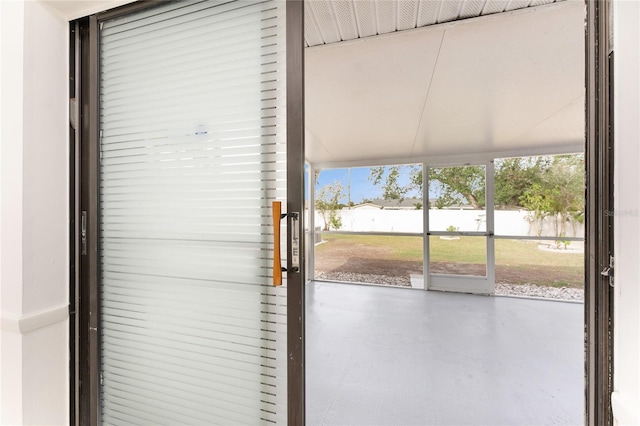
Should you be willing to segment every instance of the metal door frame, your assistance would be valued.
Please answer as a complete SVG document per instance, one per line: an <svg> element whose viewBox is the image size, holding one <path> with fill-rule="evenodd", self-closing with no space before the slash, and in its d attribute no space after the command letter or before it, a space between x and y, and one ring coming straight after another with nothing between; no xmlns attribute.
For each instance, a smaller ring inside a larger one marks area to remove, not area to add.
<svg viewBox="0 0 640 426"><path fill-rule="evenodd" d="M428 206L424 211L424 250L423 260L424 264L425 290L464 292L483 294L493 294L495 286L495 254L494 231L494 159L485 161L450 163L443 164L433 163L423 163L423 189L424 204ZM485 166L485 231L469 232L431 231L429 227L430 220L429 191L429 169L434 168L463 167L469 166ZM485 269L485 276L473 276L450 274L434 274L430 272L430 236L444 236L446 235L485 237L486 246ZM470 283L469 288L448 289L445 281L457 281ZM439 280L443 283L434 287L434 279ZM482 287L471 287L476 283L482 283Z"/></svg>
<svg viewBox="0 0 640 426"><path fill-rule="evenodd" d="M613 291L608 278L600 274L610 263L610 258L613 254L613 215L606 214L613 211L613 51L611 33L612 2L608 0L586 0L585 54L586 114L585 156L586 172L585 249L585 396L586 403L585 423L590 426L614 424L611 402L613 387Z"/></svg>
<svg viewBox="0 0 640 426"><path fill-rule="evenodd" d="M70 198L72 251L70 261L70 300L71 304L70 337L71 344L70 371L70 420L75 425L99 425L100 356L99 320L100 316L99 205L99 28L102 21L157 5L157 1L144 0L70 22L70 94L72 109L72 128L70 132L71 165L70 170ZM304 212L304 1L286 0L287 122L287 211ZM300 269L293 273L291 266L292 246L287 246L288 269L287 278L287 396L288 424L305 425L305 305L304 280L305 251L300 251ZM298 220L300 247L305 247L303 220ZM291 240L292 224L289 219L287 241Z"/></svg>

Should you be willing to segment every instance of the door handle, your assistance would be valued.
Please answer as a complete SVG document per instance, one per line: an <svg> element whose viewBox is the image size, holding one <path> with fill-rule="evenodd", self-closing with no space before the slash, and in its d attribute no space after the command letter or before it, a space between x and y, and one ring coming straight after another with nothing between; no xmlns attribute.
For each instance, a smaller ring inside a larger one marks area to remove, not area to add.
<svg viewBox="0 0 640 426"><path fill-rule="evenodd" d="M281 202L273 200L272 205L273 234L274 240L273 285L278 286L282 285L282 272L288 271L287 267L282 267L280 238L281 220L287 216L291 219L290 230L291 239L290 243L291 251L290 263L291 267L290 272L295 273L300 273L300 241L299 212L292 212L288 214L282 214L281 209Z"/></svg>
<svg viewBox="0 0 640 426"><path fill-rule="evenodd" d="M278 286L282 285L282 272L287 268L282 268L281 261L280 227L281 219L286 216L281 213L281 202L277 201L272 201L272 208L273 232L273 244L274 248L273 259L273 285Z"/></svg>

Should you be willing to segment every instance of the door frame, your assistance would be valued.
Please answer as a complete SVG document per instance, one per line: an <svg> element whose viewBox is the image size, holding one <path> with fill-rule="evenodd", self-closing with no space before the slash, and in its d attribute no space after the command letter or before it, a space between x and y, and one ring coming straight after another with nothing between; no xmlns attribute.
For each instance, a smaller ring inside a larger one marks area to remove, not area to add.
<svg viewBox="0 0 640 426"><path fill-rule="evenodd" d="M71 103L76 105L75 126L70 133L70 188L69 205L71 218L70 237L74 250L70 257L70 298L72 318L70 322L70 421L76 425L100 425L99 411L100 377L100 340L99 329L100 319L99 198L100 131L99 126L99 29L102 21L158 5L157 1L142 0L137 2L70 22L70 91ZM304 1L286 0L287 124L287 212L304 212ZM305 296L304 287L305 265L305 250L299 250L299 269L292 269L292 246L287 243L287 416L289 424L305 425ZM298 221L299 247L305 247L304 218ZM291 241L294 220L287 217L287 241Z"/></svg>
<svg viewBox="0 0 640 426"><path fill-rule="evenodd" d="M288 269L287 276L287 339L288 363L287 367L288 417L288 425L305 425L305 349L306 345L305 328L306 240L304 218L304 203L305 181L304 177L305 161L305 138L304 59L304 1L296 0L287 0L286 21L287 93L287 185L288 211L300 212L300 219L298 223L300 269L297 273L292 272L291 264L292 254L291 244L287 248ZM287 242L292 240L292 225L287 226ZM290 167L291 163L298 167Z"/></svg>
<svg viewBox="0 0 640 426"><path fill-rule="evenodd" d="M450 163L444 165L437 163L423 163L423 195L427 208L424 209L424 255L423 259L424 265L425 290L447 291L483 294L493 294L495 287L495 277L494 210L494 159L485 161ZM431 207L429 203L429 169L435 168L468 167L466 166L479 166L484 167L485 174L484 178L485 188L485 231L460 232L442 231L433 231L429 230ZM481 237L485 237L485 276L460 275L443 273L434 274L430 270L431 236L444 236L447 235Z"/></svg>
<svg viewBox="0 0 640 426"><path fill-rule="evenodd" d="M608 0L586 0L585 53L586 112L585 151L586 179L585 240L585 397L586 402L585 423L590 426L613 424L611 397L613 389L613 292L608 279L599 273L609 266L614 246L613 215L607 213L613 212L613 86L613 50L611 32L612 2Z"/></svg>

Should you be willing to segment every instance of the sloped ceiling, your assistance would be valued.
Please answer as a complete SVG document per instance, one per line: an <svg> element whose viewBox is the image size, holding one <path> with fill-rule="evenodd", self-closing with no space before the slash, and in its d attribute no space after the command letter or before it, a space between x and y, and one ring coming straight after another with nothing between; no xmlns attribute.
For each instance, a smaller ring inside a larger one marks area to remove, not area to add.
<svg viewBox="0 0 640 426"><path fill-rule="evenodd" d="M581 149L584 133L584 5L581 1L568 1L391 33L306 48L306 103L307 159L315 163L326 163L399 158L417 158L489 152L552 152ZM460 5L474 2L449 2L464 10ZM485 6L490 2L477 1Z"/></svg>

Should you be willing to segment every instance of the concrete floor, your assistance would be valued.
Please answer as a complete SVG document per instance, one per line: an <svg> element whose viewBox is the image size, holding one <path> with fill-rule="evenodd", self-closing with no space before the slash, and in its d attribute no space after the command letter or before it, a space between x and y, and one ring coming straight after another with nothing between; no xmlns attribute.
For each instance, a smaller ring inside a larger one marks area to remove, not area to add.
<svg viewBox="0 0 640 426"><path fill-rule="evenodd" d="M583 423L583 304L501 297L492 297L339 283L311 282L307 287L307 425L578 425Z"/></svg>

